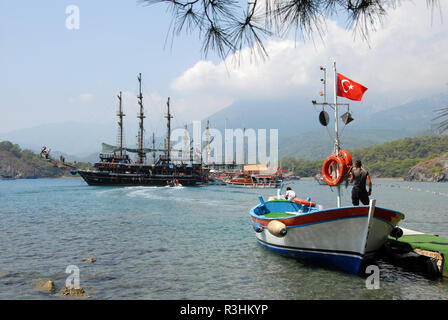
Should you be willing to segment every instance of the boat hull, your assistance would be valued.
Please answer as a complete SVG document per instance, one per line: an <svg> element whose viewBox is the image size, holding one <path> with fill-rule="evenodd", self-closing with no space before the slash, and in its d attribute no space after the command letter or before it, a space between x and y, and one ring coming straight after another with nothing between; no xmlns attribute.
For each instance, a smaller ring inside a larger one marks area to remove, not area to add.
<svg viewBox="0 0 448 320"><path fill-rule="evenodd" d="M263 241L258 239L259 243L264 247L285 256L295 258L301 260L307 260L319 263L320 264L333 267L333 268L349 273L356 274L359 272L361 264L363 260L360 256L356 255L337 253L333 251L319 251L315 250L303 249L291 247L277 246Z"/></svg>
<svg viewBox="0 0 448 320"><path fill-rule="evenodd" d="M262 184L263 183L240 183L228 182L228 181L224 183L228 186L242 188L278 188L281 184L281 182L266 183Z"/></svg>
<svg viewBox="0 0 448 320"><path fill-rule="evenodd" d="M78 172L88 185L95 186L165 186L174 179L177 179L182 186L194 186L202 184L202 178L198 176L191 176L181 175L177 176L169 175L155 175L133 174L120 174L108 172L88 171L79 170Z"/></svg>
<svg viewBox="0 0 448 320"><path fill-rule="evenodd" d="M262 225L262 231L256 233L256 238L261 245L284 255L297 258L312 260L354 274L359 272L362 261L372 256L386 241L391 231L404 216L396 211L380 208L376 208L369 229L368 225L368 213L369 207L345 207L326 210L319 210L314 212L288 218L270 219L265 219L252 214L252 221L254 225ZM267 227L271 220L276 220L285 224L287 231L286 236L280 237L271 234Z"/></svg>

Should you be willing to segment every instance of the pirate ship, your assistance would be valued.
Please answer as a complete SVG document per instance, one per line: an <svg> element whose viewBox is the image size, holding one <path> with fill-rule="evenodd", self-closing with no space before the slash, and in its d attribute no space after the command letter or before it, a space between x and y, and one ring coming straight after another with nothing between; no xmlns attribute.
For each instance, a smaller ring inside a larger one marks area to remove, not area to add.
<svg viewBox="0 0 448 320"><path fill-rule="evenodd" d="M204 183L207 179L208 170L202 167L202 163L194 163L191 148L189 159L171 159L171 120L173 117L170 111L170 98L168 98L167 105L167 113L165 117L167 120L167 135L165 139L165 146L161 149L155 148L155 138L153 133L152 140L152 148L144 148L144 115L141 72L137 77L139 84L139 93L138 97L139 111L138 115L139 123L139 129L137 139L137 149L126 148L124 145L123 132L123 118L125 115L122 108L122 93L118 94L119 106L117 115L119 119L118 126L117 146L113 146L103 143L102 153L99 154L99 161L93 165L93 169L85 170L78 170L79 175L90 185L103 186L168 186L181 183L184 186L192 186ZM146 159L147 153L153 153L153 160L151 164L147 163ZM132 161L129 153L135 153L137 157L136 161ZM160 153L158 157L155 154Z"/></svg>

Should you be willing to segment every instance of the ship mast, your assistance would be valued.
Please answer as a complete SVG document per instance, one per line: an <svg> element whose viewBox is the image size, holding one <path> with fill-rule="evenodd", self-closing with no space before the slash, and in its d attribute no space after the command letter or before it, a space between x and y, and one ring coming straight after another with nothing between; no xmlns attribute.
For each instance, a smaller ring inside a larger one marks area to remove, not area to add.
<svg viewBox="0 0 448 320"><path fill-rule="evenodd" d="M118 123L119 127L118 144L117 144L120 149L120 156L124 155L123 154L124 141L123 136L123 116L125 116L122 109L122 93L121 90L118 96L119 102L119 109L117 115L119 117L119 121Z"/></svg>
<svg viewBox="0 0 448 320"><path fill-rule="evenodd" d="M141 84L141 73L139 73L138 78L137 76L139 83L139 88L138 103L140 107L140 110L138 116L137 116L140 120L139 126L138 141L138 163L143 164L145 160L146 156L146 154L144 150L144 142L143 144L144 137L143 139L144 133L143 120L145 117L143 111L143 104L142 100L143 100Z"/></svg>
<svg viewBox="0 0 448 320"><path fill-rule="evenodd" d="M206 140L206 144L205 148L206 154L205 164L208 164L210 156L210 129L209 120L207 120L206 130L205 134Z"/></svg>
<svg viewBox="0 0 448 320"><path fill-rule="evenodd" d="M189 140L188 129L187 124L184 125L184 129L183 146L182 159L187 159L189 155L190 145Z"/></svg>
<svg viewBox="0 0 448 320"><path fill-rule="evenodd" d="M168 97L167 104L167 114L165 117L167 120L167 129L166 148L166 152L165 150L166 156L166 160L169 161L170 161L170 150L171 146L170 142L171 138L170 136L171 128L171 120L173 117L170 113L170 97Z"/></svg>
<svg viewBox="0 0 448 320"><path fill-rule="evenodd" d="M155 143L155 135L153 131L152 137L152 141L153 157L153 162L155 165L156 159Z"/></svg>

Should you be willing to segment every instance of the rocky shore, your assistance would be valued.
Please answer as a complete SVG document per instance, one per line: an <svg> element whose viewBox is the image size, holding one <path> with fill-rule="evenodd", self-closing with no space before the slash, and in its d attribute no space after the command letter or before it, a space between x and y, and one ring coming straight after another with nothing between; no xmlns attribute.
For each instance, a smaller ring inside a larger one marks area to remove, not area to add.
<svg viewBox="0 0 448 320"><path fill-rule="evenodd" d="M416 165L410 169L405 179L407 181L412 181L435 182L448 182L448 153L446 153L441 156L421 162Z"/></svg>

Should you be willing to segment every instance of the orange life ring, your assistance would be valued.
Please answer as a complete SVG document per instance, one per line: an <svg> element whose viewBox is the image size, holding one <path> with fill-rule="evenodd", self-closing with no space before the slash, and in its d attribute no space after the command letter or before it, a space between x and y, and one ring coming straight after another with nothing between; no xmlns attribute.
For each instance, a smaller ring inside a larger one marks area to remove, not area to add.
<svg viewBox="0 0 448 320"><path fill-rule="evenodd" d="M323 179L327 185L333 186L337 185L341 182L344 175L345 171L347 171L345 160L340 156L336 154L332 154L334 155L329 156L324 162L322 169L322 173ZM332 176L333 167L336 165L338 172L336 173L336 177L334 180Z"/></svg>
<svg viewBox="0 0 448 320"><path fill-rule="evenodd" d="M348 173L348 171L353 164L352 162L352 158L349 152L345 150L340 150L339 154L343 157L344 160L346 165L344 169L344 175Z"/></svg>
<svg viewBox="0 0 448 320"><path fill-rule="evenodd" d="M316 203L311 201L309 201L302 199L298 198L294 198L293 200L295 203L302 204L306 206L315 207L316 205Z"/></svg>

